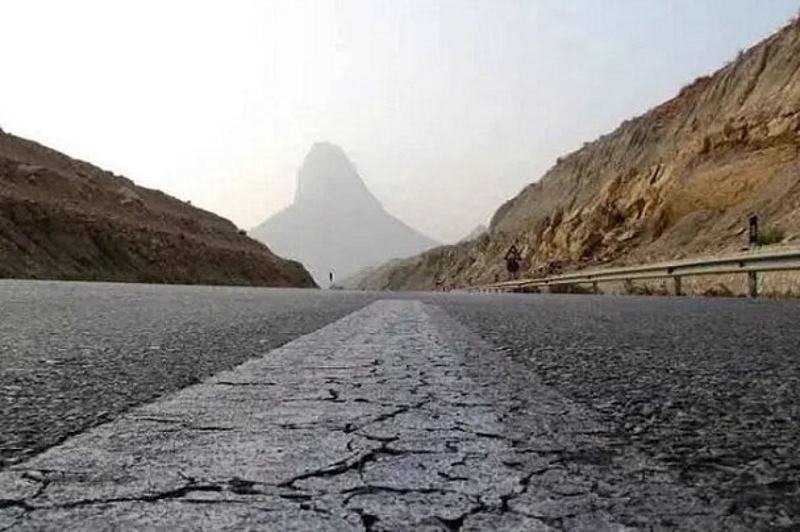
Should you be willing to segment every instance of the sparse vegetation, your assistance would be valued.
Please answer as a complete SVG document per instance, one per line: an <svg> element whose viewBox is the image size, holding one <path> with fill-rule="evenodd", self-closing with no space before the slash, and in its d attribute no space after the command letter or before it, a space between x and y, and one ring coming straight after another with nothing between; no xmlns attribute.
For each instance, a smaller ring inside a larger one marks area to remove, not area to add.
<svg viewBox="0 0 800 532"><path fill-rule="evenodd" d="M757 240L757 245L762 246L766 246L776 244L781 242L786 238L786 233L784 229L779 227L771 227L759 233Z"/></svg>

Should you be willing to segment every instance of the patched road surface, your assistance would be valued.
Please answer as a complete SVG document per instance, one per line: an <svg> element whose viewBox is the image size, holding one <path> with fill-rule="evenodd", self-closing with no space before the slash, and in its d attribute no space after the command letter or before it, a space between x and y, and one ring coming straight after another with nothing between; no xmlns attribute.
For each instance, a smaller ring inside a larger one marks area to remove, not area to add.
<svg viewBox="0 0 800 532"><path fill-rule="evenodd" d="M0 530L186 529L363 530L725 530L793 529L797 522L797 417L782 427L761 428L763 451L755 475L747 438L732 431L719 465L738 480L720 484L718 473L663 454L663 445L687 446L705 437L706 447L693 454L716 453L714 426L686 408L696 425L691 439L665 421L657 429L635 425L620 397L598 403L596 395L605 386L618 390L619 367L612 346L608 347L606 372L601 385L574 377L595 402L551 380L551 371L582 372L583 357L599 357L599 345L584 341L583 352L563 343L560 364L538 368L518 342L544 349L548 331L602 309L618 309L612 320L643 314L644 307L661 316L680 309L691 317L699 305L758 316L771 307L738 301L719 302L565 297L505 297L412 295L399 299L364 295L360 308L230 369L115 416L112 421L89 428L36 455L0 469ZM675 374L669 360L683 361L666 347L656 355L661 365L653 368L653 354L643 344L625 366L642 361L639 373ZM489 316L509 326L524 319L544 337L522 339L507 330L502 343L483 328L501 329ZM668 442L643 446L641 437L651 431ZM791 399L792 370L786 367L784 398ZM798 305L776 304L784 316L799 313ZM498 305L476 323L463 313L474 307L475 317ZM724 369L715 377L722 382L714 395L726 394ZM743 419L751 414L739 404L728 408ZM777 349L762 361L773 372ZM696 370L704 375L709 369L699 360ZM769 332L770 338L798 331ZM576 336L592 334L593 323ZM554 313L549 322L538 311ZM650 344L659 345L659 335L654 333ZM652 386L656 403L663 402ZM773 497L762 501L766 489Z"/></svg>

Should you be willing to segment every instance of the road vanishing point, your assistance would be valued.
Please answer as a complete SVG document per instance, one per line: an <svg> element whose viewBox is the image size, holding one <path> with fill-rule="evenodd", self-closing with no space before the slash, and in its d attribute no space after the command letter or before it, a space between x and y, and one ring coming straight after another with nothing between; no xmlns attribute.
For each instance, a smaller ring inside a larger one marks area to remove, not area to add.
<svg viewBox="0 0 800 532"><path fill-rule="evenodd" d="M797 530L800 526L800 303L792 301L514 294L408 294L208 287L0 281L0 530L577 530Z"/></svg>

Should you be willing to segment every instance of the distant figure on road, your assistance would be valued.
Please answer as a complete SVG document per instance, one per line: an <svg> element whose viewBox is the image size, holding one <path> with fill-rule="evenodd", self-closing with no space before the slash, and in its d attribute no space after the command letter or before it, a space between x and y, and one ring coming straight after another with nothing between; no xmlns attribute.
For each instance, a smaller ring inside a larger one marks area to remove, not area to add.
<svg viewBox="0 0 800 532"><path fill-rule="evenodd" d="M329 272L329 280L331 287L333 284L334 275L333 272Z"/></svg>
<svg viewBox="0 0 800 532"><path fill-rule="evenodd" d="M512 279L516 279L520 267L520 263L522 258L521 254L515 245L512 244L505 256L506 267Z"/></svg>

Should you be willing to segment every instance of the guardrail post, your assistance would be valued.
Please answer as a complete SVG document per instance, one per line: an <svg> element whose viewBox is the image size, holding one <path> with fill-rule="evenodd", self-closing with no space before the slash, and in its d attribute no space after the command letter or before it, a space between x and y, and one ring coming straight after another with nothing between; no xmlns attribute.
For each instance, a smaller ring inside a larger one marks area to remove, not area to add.
<svg viewBox="0 0 800 532"><path fill-rule="evenodd" d="M748 293L749 297L754 298L758 297L758 277L756 271L748 271Z"/></svg>
<svg viewBox="0 0 800 532"><path fill-rule="evenodd" d="M599 288L598 283L597 281L593 281L592 284L592 290L594 294L598 294L599 292Z"/></svg>
<svg viewBox="0 0 800 532"><path fill-rule="evenodd" d="M673 277L674 288L674 292L676 296L681 296L683 295L682 284L682 277L678 276L674 276L676 277Z"/></svg>

